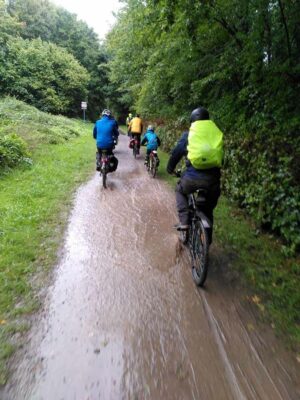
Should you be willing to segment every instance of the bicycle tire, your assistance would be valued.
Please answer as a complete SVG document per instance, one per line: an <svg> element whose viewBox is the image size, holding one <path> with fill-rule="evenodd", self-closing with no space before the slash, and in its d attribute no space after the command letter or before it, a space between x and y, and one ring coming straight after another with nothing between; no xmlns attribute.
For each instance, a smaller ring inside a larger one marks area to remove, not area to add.
<svg viewBox="0 0 300 400"><path fill-rule="evenodd" d="M107 186L107 175L106 168L104 168L104 171L102 173L102 178L103 188L105 188L106 190Z"/></svg>
<svg viewBox="0 0 300 400"><path fill-rule="evenodd" d="M152 170L153 160L151 154L149 157L148 167L149 165L148 170L150 176L152 174Z"/></svg>
<svg viewBox="0 0 300 400"><path fill-rule="evenodd" d="M151 174L153 178L155 178L157 170L157 162L156 157L153 157L152 163L152 167Z"/></svg>
<svg viewBox="0 0 300 400"><path fill-rule="evenodd" d="M203 286L207 277L209 259L208 261L209 247L209 243L208 234L201 221L199 219L193 223L192 229L191 246L190 250L192 258L192 275L193 279L197 286Z"/></svg>

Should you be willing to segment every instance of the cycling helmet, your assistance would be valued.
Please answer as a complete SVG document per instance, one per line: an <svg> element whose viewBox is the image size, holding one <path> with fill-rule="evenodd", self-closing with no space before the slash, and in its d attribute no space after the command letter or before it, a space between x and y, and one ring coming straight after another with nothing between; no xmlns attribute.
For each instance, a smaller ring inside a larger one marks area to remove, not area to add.
<svg viewBox="0 0 300 400"><path fill-rule="evenodd" d="M102 116L106 115L107 116L111 116L111 111L107 109L104 109L102 112Z"/></svg>
<svg viewBox="0 0 300 400"><path fill-rule="evenodd" d="M200 107L193 110L190 117L190 121L191 123L196 121L199 120L208 120L209 118L209 113L204 107Z"/></svg>
<svg viewBox="0 0 300 400"><path fill-rule="evenodd" d="M132 113L129 113L129 117L131 118L132 117Z"/></svg>
<svg viewBox="0 0 300 400"><path fill-rule="evenodd" d="M147 130L152 131L154 131L154 126L153 125L149 125L147 128Z"/></svg>

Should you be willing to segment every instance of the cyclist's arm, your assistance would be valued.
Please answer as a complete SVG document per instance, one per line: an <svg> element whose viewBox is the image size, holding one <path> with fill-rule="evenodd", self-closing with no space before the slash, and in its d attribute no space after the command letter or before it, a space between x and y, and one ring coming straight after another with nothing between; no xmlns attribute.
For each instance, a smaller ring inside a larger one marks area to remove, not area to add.
<svg viewBox="0 0 300 400"><path fill-rule="evenodd" d="M147 136L144 136L144 137L141 143L142 146L146 144L147 144L148 141Z"/></svg>
<svg viewBox="0 0 300 400"><path fill-rule="evenodd" d="M119 135L118 124L115 120L115 124L113 128L113 137L118 138Z"/></svg>
<svg viewBox="0 0 300 400"><path fill-rule="evenodd" d="M157 135L157 145L160 146L161 145L161 141Z"/></svg>
<svg viewBox="0 0 300 400"><path fill-rule="evenodd" d="M188 136L188 132L184 132L172 152L169 160L167 166L167 172L171 175L174 171L181 158L185 156L187 152Z"/></svg>
<svg viewBox="0 0 300 400"><path fill-rule="evenodd" d="M93 138L96 139L97 137L97 132L96 123L93 129Z"/></svg>

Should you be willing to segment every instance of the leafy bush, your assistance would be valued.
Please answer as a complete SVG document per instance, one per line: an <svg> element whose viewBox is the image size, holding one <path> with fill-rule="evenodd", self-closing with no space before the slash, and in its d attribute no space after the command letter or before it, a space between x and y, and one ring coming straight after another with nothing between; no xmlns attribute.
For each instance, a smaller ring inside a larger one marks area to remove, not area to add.
<svg viewBox="0 0 300 400"><path fill-rule="evenodd" d="M28 40L10 37L0 54L0 58L1 90L2 94L8 94L16 97L44 111L57 114L62 113L69 115L77 115L81 100L86 98L89 79L89 75L86 69L80 65L76 59L64 49L50 43L44 42L40 39Z"/></svg>
<svg viewBox="0 0 300 400"><path fill-rule="evenodd" d="M25 161L29 156L28 148L26 144L23 139L21 139L18 135L14 134L9 134L11 135L6 135L0 138L0 171L7 168L12 168L21 163Z"/></svg>
<svg viewBox="0 0 300 400"><path fill-rule="evenodd" d="M226 161L224 171L224 190L230 198L237 201L239 205L247 210L261 227L273 230L284 238L289 247L290 253L300 250L300 189L295 176L296 172L297 148L293 148L293 153L288 153L282 140L277 139L277 144L274 137L261 141L253 135L251 139L244 138L240 139L234 135L226 137ZM298 145L295 140L294 146Z"/></svg>

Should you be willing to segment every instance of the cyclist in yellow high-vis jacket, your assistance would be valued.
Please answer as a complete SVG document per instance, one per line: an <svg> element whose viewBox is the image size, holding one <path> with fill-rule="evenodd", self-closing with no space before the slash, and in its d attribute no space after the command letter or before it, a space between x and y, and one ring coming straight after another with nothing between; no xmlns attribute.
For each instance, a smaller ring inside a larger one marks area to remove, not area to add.
<svg viewBox="0 0 300 400"><path fill-rule="evenodd" d="M176 200L180 224L176 225L179 230L187 230L189 227L189 217L188 194L193 193L199 189L206 189L207 192L205 208L203 211L213 225L213 210L216 206L220 195L220 169L223 158L223 134L215 124L210 120L208 111L203 107L199 107L191 113L191 126L189 132L184 132L173 151L167 165L167 169L168 173L172 174L182 157L186 157L186 169L182 175L176 187ZM210 242L212 239L212 232L210 232Z"/></svg>
<svg viewBox="0 0 300 400"><path fill-rule="evenodd" d="M137 148L138 146L138 154L139 152L141 139L141 135L143 131L143 122L138 113L130 122L128 132L132 135L130 136L134 139L136 138L138 143Z"/></svg>

